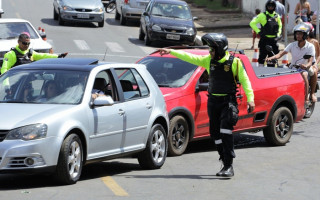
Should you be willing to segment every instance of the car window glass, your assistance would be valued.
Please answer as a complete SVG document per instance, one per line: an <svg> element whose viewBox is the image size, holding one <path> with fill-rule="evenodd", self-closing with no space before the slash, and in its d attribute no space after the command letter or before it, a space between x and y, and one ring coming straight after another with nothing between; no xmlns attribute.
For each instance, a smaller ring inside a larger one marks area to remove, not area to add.
<svg viewBox="0 0 320 200"><path fill-rule="evenodd" d="M180 87L184 85L190 78L193 73L197 67L197 66L181 60L176 58L153 57L147 57L143 59L138 62L147 66L147 69L157 83L159 87Z"/></svg>
<svg viewBox="0 0 320 200"><path fill-rule="evenodd" d="M136 79L138 84L138 88L140 92L142 97L144 96L148 96L149 94L149 90L146 84L139 73L134 69L132 69L133 75L134 73L135 79Z"/></svg>
<svg viewBox="0 0 320 200"><path fill-rule="evenodd" d="M131 69L125 69L121 68L115 70L119 78L120 82L124 95L124 99L127 100L136 98L141 97L141 93L139 87Z"/></svg>
<svg viewBox="0 0 320 200"><path fill-rule="evenodd" d="M12 23L1 23L0 26L0 39L9 39L18 38L21 33L23 32L27 32L30 34L30 38L33 39L39 38L38 37L38 36L34 30L30 25L30 24L23 22L14 22Z"/></svg>
<svg viewBox="0 0 320 200"><path fill-rule="evenodd" d="M25 103L33 103L56 104L79 104L82 99L88 73L84 72L53 70L10 70L0 77L0 102Z"/></svg>
<svg viewBox="0 0 320 200"><path fill-rule="evenodd" d="M101 95L108 95L112 97L114 101L116 101L118 100L118 96L116 90L114 86L115 86L110 70L106 70L98 73L95 79L94 85L93 86L92 93L97 93Z"/></svg>
<svg viewBox="0 0 320 200"><path fill-rule="evenodd" d="M161 3L155 3L156 11L158 11L165 16L174 18L185 19L191 19L191 13L189 7L187 6L173 4ZM153 10L152 11L153 13Z"/></svg>

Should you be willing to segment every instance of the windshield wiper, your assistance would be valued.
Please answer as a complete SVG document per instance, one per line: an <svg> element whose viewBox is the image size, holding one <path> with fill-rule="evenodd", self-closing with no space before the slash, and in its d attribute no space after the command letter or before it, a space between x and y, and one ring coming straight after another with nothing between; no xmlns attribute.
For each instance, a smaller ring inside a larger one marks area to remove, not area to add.
<svg viewBox="0 0 320 200"><path fill-rule="evenodd" d="M154 16L164 16L161 14L151 14Z"/></svg>
<svg viewBox="0 0 320 200"><path fill-rule="evenodd" d="M172 87L168 84L158 84L159 87L170 87L168 88Z"/></svg>

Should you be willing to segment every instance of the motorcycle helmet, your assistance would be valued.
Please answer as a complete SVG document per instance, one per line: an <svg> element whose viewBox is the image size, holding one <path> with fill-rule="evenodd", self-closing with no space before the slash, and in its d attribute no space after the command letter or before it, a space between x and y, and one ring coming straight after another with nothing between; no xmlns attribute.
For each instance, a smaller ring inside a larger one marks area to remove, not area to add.
<svg viewBox="0 0 320 200"><path fill-rule="evenodd" d="M268 0L265 5L266 12L267 10L269 13L273 13L274 12L276 7L276 3L275 0ZM272 10L268 9L268 6L273 6L273 9Z"/></svg>
<svg viewBox="0 0 320 200"><path fill-rule="evenodd" d="M314 29L313 25L309 22L302 22L305 24L307 24L305 25L309 28L308 32L308 36L311 38L314 38L315 37L314 34Z"/></svg>
<svg viewBox="0 0 320 200"><path fill-rule="evenodd" d="M294 38L294 40L297 40L296 35L297 32L302 32L303 34L303 40L306 40L309 33L310 29L308 25L304 23L301 23L297 25L293 28Z"/></svg>
<svg viewBox="0 0 320 200"><path fill-rule="evenodd" d="M222 33L206 33L208 34L203 35L201 39L204 45L207 45L215 50L215 60L221 59L224 55L225 57L225 52L228 48L228 41L226 36Z"/></svg>

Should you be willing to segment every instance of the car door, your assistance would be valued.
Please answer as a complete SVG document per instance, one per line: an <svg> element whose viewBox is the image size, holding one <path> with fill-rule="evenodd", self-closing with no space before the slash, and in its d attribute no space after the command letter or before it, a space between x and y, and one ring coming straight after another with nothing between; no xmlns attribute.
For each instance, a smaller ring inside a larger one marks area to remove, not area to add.
<svg viewBox="0 0 320 200"><path fill-rule="evenodd" d="M149 21L149 17L151 6L153 1L150 1L147 6L145 10L141 16L140 23L141 21L141 27L144 33L147 34L147 28L146 28L148 25Z"/></svg>
<svg viewBox="0 0 320 200"><path fill-rule="evenodd" d="M111 95L114 101L114 104L109 106L97 106L92 108L90 113L92 117L93 121L93 132L90 137L90 143L88 151L89 153L89 158L94 158L117 154L121 152L121 146L123 138L123 134L125 129L125 103L119 100L116 85L109 69L105 71L102 71L97 74L93 88L93 90L100 95Z"/></svg>
<svg viewBox="0 0 320 200"><path fill-rule="evenodd" d="M121 93L119 98L123 98L124 103L125 107L124 120L125 125L124 126L124 138L123 142L121 146L125 151L134 150L144 148L146 139L147 139L149 133L147 131L149 121L154 104L153 97L150 93L150 91L145 81L138 71L132 68L121 68L117 69L114 69L119 78L120 88Z"/></svg>

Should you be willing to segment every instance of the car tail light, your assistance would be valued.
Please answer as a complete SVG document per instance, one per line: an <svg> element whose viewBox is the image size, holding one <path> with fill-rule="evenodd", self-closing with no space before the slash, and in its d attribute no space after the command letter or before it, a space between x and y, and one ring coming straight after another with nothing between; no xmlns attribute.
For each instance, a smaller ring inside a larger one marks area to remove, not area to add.
<svg viewBox="0 0 320 200"><path fill-rule="evenodd" d="M126 4L129 4L129 0L124 0L125 5Z"/></svg>

